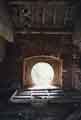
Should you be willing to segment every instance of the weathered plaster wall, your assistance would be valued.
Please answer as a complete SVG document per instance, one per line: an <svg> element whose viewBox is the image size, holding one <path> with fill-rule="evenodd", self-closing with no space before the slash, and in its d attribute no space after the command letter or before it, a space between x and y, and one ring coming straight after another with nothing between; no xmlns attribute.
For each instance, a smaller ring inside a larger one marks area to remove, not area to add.
<svg viewBox="0 0 81 120"><path fill-rule="evenodd" d="M9 42L13 42L13 32L12 25L8 12L8 8L5 0L0 0L0 36L5 37L3 38L9 41Z"/></svg>
<svg viewBox="0 0 81 120"><path fill-rule="evenodd" d="M6 62L4 62L7 56L6 57L7 46L7 42L13 42L13 33L12 24L8 13L8 9L7 4L5 0L0 0L0 70L2 74L0 74L0 80L4 78L4 76L6 80L7 78L6 74L7 76L7 71L6 68L9 69L8 63L7 65ZM14 62L13 64L12 62L12 68L13 66ZM11 64L11 61L7 61L10 62ZM7 66L5 66L6 63ZM14 74L13 77L14 79ZM4 71L5 69L6 71Z"/></svg>

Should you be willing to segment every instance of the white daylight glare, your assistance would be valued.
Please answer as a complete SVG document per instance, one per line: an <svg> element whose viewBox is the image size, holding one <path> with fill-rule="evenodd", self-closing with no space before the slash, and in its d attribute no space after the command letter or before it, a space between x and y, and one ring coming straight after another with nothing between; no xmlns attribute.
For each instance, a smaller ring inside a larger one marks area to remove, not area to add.
<svg viewBox="0 0 81 120"><path fill-rule="evenodd" d="M38 62L40 63L36 63L33 67L31 71L31 75L34 85L39 88L46 88L50 86L50 81L52 81L54 77L54 70L50 64L43 62Z"/></svg>

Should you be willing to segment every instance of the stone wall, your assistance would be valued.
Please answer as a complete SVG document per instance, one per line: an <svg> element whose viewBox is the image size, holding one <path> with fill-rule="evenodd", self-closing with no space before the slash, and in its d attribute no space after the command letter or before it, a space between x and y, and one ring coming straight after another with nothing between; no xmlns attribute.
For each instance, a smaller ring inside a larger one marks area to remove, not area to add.
<svg viewBox="0 0 81 120"><path fill-rule="evenodd" d="M32 36L34 35L19 36L21 35L15 37L16 43L7 43L6 46L6 50L5 57L4 61L0 64L0 70L2 74L0 76L1 81L1 85L9 87L13 86L13 88L19 87L18 86L18 82L19 84L22 79L22 66L23 58L26 57L37 55L52 55L57 57L58 55L62 60L63 58L63 74L64 88L72 88L72 87L80 89L81 79L81 78L80 59L80 52L77 46L73 45L72 36L70 35L36 35Z"/></svg>
<svg viewBox="0 0 81 120"><path fill-rule="evenodd" d="M17 35L15 39L16 40L16 44L20 47L20 54L18 58L17 58L18 60L21 59L23 60L23 58L36 55L52 55L56 57L61 57L59 58L63 59L63 74L64 88L77 88L79 87L78 83L79 84L80 73L79 60L79 56L80 58L78 47L76 47L73 45L72 34L64 35L65 34L61 35L59 34L55 35L57 34L47 35L42 34L36 35L29 34L25 35L20 35L22 34L18 35ZM75 71L76 71L77 75L77 80L74 80ZM77 53L76 54L77 59L76 60L74 56L75 54L73 53ZM76 64L76 69L75 67ZM78 68L78 73L77 71ZM74 70L75 68L76 70ZM77 81L77 85L76 83Z"/></svg>

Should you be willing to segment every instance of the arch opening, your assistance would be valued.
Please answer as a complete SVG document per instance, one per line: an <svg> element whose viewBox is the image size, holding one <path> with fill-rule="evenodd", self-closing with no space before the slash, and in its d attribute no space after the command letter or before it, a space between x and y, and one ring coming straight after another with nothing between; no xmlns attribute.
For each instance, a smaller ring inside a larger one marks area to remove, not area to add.
<svg viewBox="0 0 81 120"><path fill-rule="evenodd" d="M35 88L45 88L43 89L48 88L52 87L51 83L54 79L55 71L54 73L54 68L51 67L53 66L45 62L39 62L37 63L32 67L31 72L31 77Z"/></svg>

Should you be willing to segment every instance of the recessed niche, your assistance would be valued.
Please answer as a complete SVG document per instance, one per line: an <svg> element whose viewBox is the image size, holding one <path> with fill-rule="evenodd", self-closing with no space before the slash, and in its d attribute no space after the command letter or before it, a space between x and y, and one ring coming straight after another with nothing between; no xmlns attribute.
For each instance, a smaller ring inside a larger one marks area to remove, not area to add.
<svg viewBox="0 0 81 120"><path fill-rule="evenodd" d="M42 56L34 56L26 58L25 58L23 62L24 62L23 65L23 79L22 84L23 88L48 88L51 86L51 88L54 87L52 88L56 87L54 88L58 87L62 87L63 86L62 82L63 84L62 77L62 69L63 65L62 64L62 60L56 57L50 56L44 56L40 55Z"/></svg>

